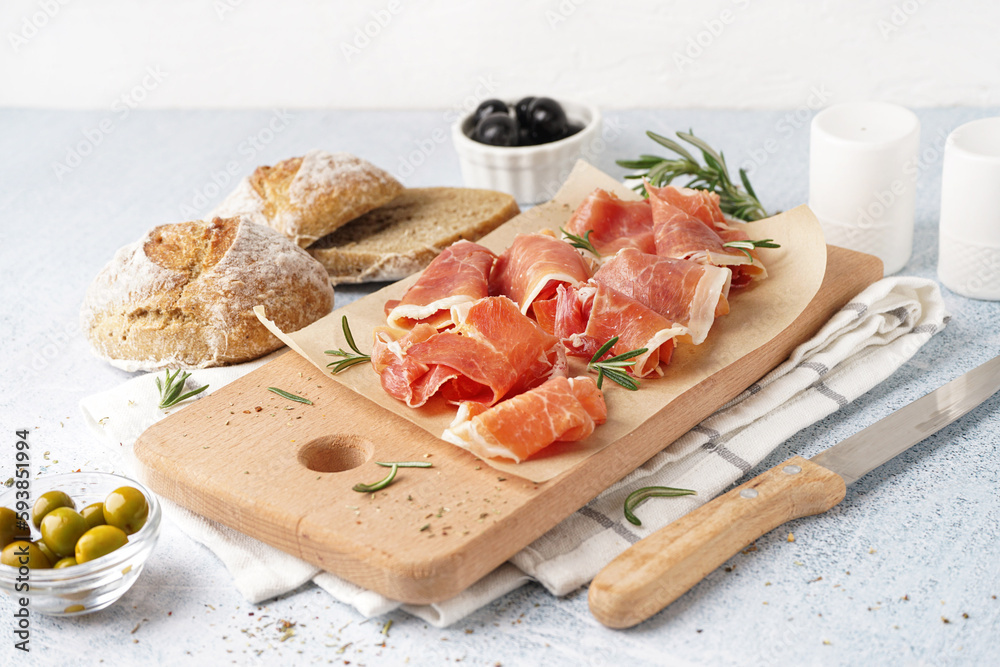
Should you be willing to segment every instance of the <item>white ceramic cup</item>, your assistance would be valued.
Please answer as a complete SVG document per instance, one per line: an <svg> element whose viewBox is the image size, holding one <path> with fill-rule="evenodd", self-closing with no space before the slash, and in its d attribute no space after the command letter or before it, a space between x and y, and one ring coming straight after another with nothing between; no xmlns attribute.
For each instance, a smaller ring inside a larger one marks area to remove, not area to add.
<svg viewBox="0 0 1000 667"><path fill-rule="evenodd" d="M900 271L910 258L912 251L915 191L920 124L915 114L906 108L883 102L856 102L831 106L818 113L812 120L810 140L809 205L821 223L828 243L875 255L883 261L885 276Z"/></svg>
<svg viewBox="0 0 1000 667"><path fill-rule="evenodd" d="M969 122L955 129L947 139L944 156L939 234L938 277L943 284L956 293L978 299L1000 300L1000 116Z"/></svg>

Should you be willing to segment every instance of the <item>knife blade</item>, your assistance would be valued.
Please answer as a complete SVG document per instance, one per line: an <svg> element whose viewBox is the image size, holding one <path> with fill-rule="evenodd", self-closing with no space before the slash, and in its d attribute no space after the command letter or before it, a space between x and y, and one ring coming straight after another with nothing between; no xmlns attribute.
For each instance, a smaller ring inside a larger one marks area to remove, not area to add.
<svg viewBox="0 0 1000 667"><path fill-rule="evenodd" d="M591 612L602 624L614 628L628 628L659 612L744 547L786 521L827 511L844 499L847 485L958 419L1000 390L1000 355L944 385L809 459L795 456L717 498L632 545L610 563L592 580L588 595Z"/></svg>

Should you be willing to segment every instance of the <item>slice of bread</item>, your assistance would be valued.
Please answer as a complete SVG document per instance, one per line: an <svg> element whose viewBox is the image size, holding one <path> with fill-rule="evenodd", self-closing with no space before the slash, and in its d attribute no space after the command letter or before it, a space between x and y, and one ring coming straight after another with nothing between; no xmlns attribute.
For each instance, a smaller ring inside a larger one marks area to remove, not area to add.
<svg viewBox="0 0 1000 667"><path fill-rule="evenodd" d="M397 280L424 268L445 248L459 239L477 240L520 212L514 198L501 192L478 189L437 187L407 189L394 200L355 219L308 247L307 251L327 268L332 284Z"/></svg>
<svg viewBox="0 0 1000 667"><path fill-rule="evenodd" d="M304 156L287 159L272 166L260 166L251 175L240 182L237 187L213 212L207 220L245 215L254 223L270 226L304 247L361 215L390 202L403 191L404 186L386 172L366 161L348 153L330 153L314 149Z"/></svg>

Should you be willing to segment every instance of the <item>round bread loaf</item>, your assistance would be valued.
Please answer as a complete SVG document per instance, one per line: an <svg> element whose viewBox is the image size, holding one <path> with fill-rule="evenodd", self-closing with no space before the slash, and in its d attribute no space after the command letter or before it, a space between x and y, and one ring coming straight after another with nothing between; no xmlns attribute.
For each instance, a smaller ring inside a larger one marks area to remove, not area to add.
<svg viewBox="0 0 1000 667"><path fill-rule="evenodd" d="M81 314L82 327L97 355L119 368L130 371L172 368L201 368L248 361L280 348L283 344L262 325L252 311L255 305L265 305L267 315L284 331L296 331L331 312L335 296L324 267L287 237L273 230L238 217L157 226L137 242L121 248L97 276L87 291Z"/></svg>

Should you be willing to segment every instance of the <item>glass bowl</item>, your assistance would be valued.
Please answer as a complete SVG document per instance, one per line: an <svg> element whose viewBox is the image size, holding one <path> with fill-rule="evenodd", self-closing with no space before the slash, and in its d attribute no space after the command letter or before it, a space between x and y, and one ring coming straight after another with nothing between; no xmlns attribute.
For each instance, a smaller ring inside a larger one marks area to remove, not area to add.
<svg viewBox="0 0 1000 667"><path fill-rule="evenodd" d="M25 597L30 598L30 612L55 616L76 616L94 612L109 606L125 594L138 578L159 537L161 509L157 499L146 487L131 479L109 473L81 472L44 476L33 480L31 486L31 503L47 491L62 490L72 498L78 510L97 502L103 502L109 493L122 486L133 486L144 494L149 505L148 519L142 529L128 537L128 543L107 555L85 563L60 569L31 569L27 576L28 591L17 591L19 574L17 568L0 564L0 588L15 601ZM17 487L4 490L0 497L0 506L15 509ZM39 530L32 525L31 541L40 539Z"/></svg>
<svg viewBox="0 0 1000 667"><path fill-rule="evenodd" d="M471 138L474 113L469 113L452 126L452 139L459 158L465 187L499 190L510 194L521 204L537 204L551 199L562 185L578 159L585 159L592 162L607 149L607 142L603 135L600 111L594 106L563 99L558 99L570 120L583 124L583 129L575 134L557 141L537 145L508 147L483 144Z"/></svg>

